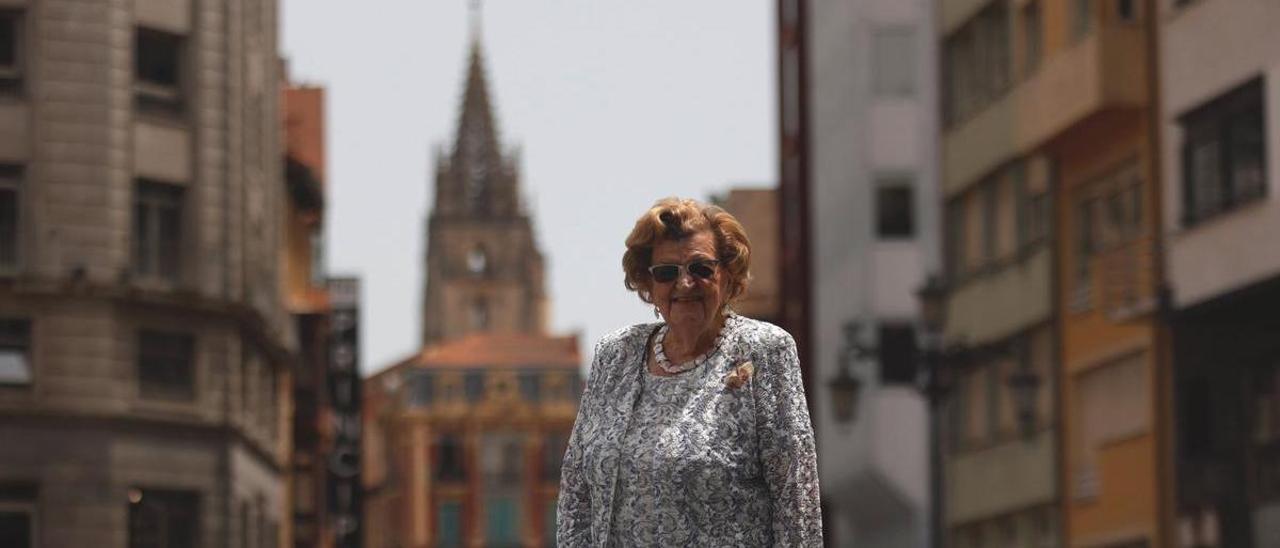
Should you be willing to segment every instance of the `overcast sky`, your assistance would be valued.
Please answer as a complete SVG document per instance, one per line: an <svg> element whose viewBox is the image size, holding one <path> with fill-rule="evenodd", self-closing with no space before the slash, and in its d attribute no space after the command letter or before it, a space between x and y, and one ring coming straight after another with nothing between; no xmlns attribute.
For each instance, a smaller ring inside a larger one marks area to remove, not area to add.
<svg viewBox="0 0 1280 548"><path fill-rule="evenodd" d="M547 279L554 333L580 332L584 362L597 339L614 328L654 318L649 309L623 288L620 264L624 239L636 217L659 197L677 195L702 199L732 187L772 186L776 178L773 1L767 0L488 0L483 4L482 38L502 142L522 148L523 190L530 200L536 234L548 263ZM328 88L328 159L327 262L332 274L354 274L363 278L362 367L368 373L382 368L418 348L424 248L423 224L430 206L433 147L452 141L460 103L469 31L468 0L377 0L357 3L335 0L282 0L282 45L294 81Z"/></svg>

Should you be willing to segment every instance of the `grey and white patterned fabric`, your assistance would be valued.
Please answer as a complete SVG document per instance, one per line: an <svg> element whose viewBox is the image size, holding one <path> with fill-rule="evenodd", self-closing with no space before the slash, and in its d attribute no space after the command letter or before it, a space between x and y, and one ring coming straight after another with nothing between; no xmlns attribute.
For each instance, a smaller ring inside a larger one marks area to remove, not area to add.
<svg viewBox="0 0 1280 548"><path fill-rule="evenodd" d="M564 460L557 514L557 543L559 547L690 546L822 546L821 512L814 441L793 337L774 325L734 315L728 318L721 350L700 367L670 378L653 375L645 368L649 338L660 324L639 324L609 334L597 345L586 388ZM755 371L746 383L735 388L724 381L731 371L749 360Z"/></svg>

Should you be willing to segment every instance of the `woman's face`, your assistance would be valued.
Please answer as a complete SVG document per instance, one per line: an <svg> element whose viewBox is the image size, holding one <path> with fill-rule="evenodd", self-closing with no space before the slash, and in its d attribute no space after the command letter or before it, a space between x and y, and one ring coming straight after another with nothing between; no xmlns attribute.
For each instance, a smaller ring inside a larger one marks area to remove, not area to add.
<svg viewBox="0 0 1280 548"><path fill-rule="evenodd" d="M692 274L685 267L674 281L662 283L651 278L651 297L663 318L674 329L699 331L712 328L722 304L727 277L723 269L716 265L711 277L705 279ZM686 266L695 261L713 261L717 259L714 236L708 231L700 231L678 241L662 240L653 248L652 265L673 264Z"/></svg>

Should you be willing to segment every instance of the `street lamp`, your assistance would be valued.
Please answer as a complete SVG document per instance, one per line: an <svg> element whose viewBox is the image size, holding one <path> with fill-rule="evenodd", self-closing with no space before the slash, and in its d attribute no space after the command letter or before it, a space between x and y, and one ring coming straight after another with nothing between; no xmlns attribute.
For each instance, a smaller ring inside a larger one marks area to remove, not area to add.
<svg viewBox="0 0 1280 548"><path fill-rule="evenodd" d="M937 275L931 275L917 292L920 305L921 337L921 361L924 377L923 391L929 403L930 485L930 543L935 548L945 546L943 527L943 486L942 482L943 458L941 443L941 404L950 388L950 363L965 352L960 349L944 349L943 330L945 326L947 307L947 287Z"/></svg>
<svg viewBox="0 0 1280 548"><path fill-rule="evenodd" d="M836 422L846 424L854 420L864 382L850 371L858 362L876 353L875 349L866 346L861 343L859 335L861 326L856 320L850 320L843 327L844 340L837 358L838 371L836 376L827 382L831 395Z"/></svg>

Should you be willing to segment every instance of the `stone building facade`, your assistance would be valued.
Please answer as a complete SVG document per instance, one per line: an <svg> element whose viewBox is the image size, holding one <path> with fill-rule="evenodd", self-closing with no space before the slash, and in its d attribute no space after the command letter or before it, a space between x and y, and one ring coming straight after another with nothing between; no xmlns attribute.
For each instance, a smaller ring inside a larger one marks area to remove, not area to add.
<svg viewBox="0 0 1280 548"><path fill-rule="evenodd" d="M0 543L9 546L274 546L284 541L282 471L286 463L289 371L294 331L280 296L280 233L284 186L278 109L277 8L275 0L4 0L0 2L0 340L0 519Z"/></svg>

